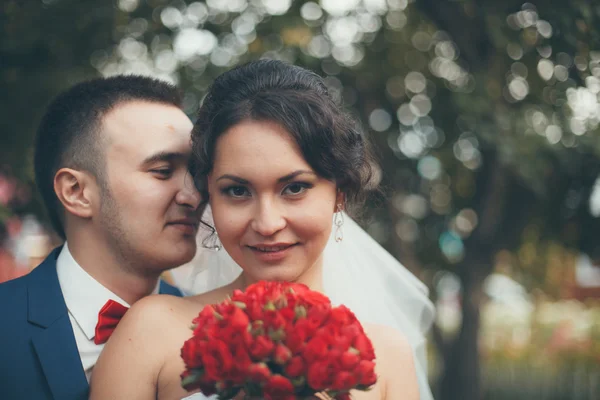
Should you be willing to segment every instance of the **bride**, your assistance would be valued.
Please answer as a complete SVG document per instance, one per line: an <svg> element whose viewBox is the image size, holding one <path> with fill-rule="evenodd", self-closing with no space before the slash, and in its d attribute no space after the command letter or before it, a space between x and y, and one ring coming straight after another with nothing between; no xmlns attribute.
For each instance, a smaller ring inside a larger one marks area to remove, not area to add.
<svg viewBox="0 0 600 400"><path fill-rule="evenodd" d="M203 196L210 204L215 231L207 239L223 247L235 262L231 262L226 255L213 257L209 269L200 273L216 286L227 284L203 294L182 299L168 296L154 296L141 300L128 311L104 349L92 376L91 399L180 399L190 395L181 388L179 377L184 367L179 355L181 346L191 335L190 324L203 305L221 301L235 289L241 289L258 280L276 280L300 282L325 293L336 303L344 303L357 313L374 345L377 357L378 382L371 391L353 393L354 399L431 399L424 372L424 332L430 324L432 311L420 284L345 216L344 209L359 205L365 192L372 186L373 164L365 139L353 121L339 110L329 95L322 79L309 71L280 62L264 60L253 62L225 73L214 82L200 110L193 134L196 182ZM331 236L338 242L330 244L331 252L323 253ZM236 277L236 263L243 271ZM202 399L202 395L196 394L189 398ZM350 241L359 239L360 247ZM360 255L359 248L370 252ZM344 237L346 226L351 234ZM415 366L414 353L420 362Z"/></svg>

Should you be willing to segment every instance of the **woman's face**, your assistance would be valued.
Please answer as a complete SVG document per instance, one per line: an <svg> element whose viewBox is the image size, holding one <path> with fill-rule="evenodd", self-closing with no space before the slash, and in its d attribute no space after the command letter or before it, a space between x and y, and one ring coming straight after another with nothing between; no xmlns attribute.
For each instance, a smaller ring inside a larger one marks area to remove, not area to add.
<svg viewBox="0 0 600 400"><path fill-rule="evenodd" d="M297 145L286 130L273 122L245 121L232 127L217 140L213 168L208 178L209 196L216 230L225 249L244 270L249 280L305 281L311 272L319 271L322 261L322 254L331 233L333 214L339 199L335 183L318 176L303 157Z"/></svg>

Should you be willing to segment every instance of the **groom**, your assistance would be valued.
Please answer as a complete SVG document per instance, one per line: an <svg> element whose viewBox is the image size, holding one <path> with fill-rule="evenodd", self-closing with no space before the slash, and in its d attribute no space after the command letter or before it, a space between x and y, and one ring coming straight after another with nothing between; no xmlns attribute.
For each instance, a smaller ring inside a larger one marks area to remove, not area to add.
<svg viewBox="0 0 600 400"><path fill-rule="evenodd" d="M175 86L149 78L132 76L120 76L81 83L58 96L49 107L39 127L35 151L35 175L37 184L55 230L65 239L65 244L52 252L45 261L26 276L0 285L0 397L8 399L51 399L58 400L87 399L89 377L105 342L128 306L145 296L155 293L181 295L177 289L160 280L160 273L190 261L196 252L199 197L188 172L192 123L180 108L181 99Z"/></svg>

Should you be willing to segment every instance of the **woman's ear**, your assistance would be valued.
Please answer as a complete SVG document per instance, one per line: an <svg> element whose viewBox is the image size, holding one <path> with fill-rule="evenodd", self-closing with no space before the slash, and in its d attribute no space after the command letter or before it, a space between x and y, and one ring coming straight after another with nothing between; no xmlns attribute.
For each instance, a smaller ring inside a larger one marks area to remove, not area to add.
<svg viewBox="0 0 600 400"><path fill-rule="evenodd" d="M54 181L54 190L59 200L67 212L81 218L89 218L93 215L92 202L92 192L96 186L95 181L88 173L68 168L62 168L55 174Z"/></svg>
<svg viewBox="0 0 600 400"><path fill-rule="evenodd" d="M346 198L344 193L338 190L336 196L336 202L334 208L334 212L337 212L344 211L346 207L345 206L345 202Z"/></svg>

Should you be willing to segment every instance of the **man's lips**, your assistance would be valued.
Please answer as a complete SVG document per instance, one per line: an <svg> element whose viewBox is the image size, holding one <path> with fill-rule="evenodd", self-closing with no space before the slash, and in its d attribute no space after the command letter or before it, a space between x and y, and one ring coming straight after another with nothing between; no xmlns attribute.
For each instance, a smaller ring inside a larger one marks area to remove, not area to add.
<svg viewBox="0 0 600 400"><path fill-rule="evenodd" d="M180 219L168 222L167 225L172 226L186 233L190 234L194 234L198 231L199 222L197 219L189 218Z"/></svg>

